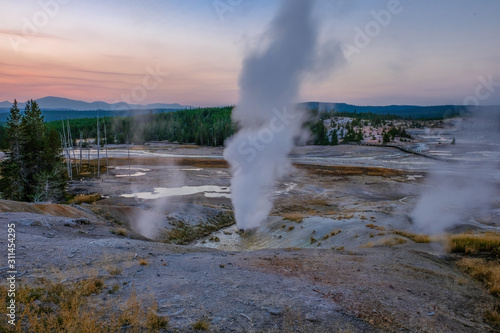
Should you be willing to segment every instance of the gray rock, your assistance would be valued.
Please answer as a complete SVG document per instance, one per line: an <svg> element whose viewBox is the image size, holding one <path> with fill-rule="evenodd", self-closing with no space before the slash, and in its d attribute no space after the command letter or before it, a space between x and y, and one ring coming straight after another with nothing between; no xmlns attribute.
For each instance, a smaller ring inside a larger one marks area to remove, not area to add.
<svg viewBox="0 0 500 333"><path fill-rule="evenodd" d="M282 311L276 308L265 308L266 311L272 315L281 315L282 313Z"/></svg>
<svg viewBox="0 0 500 333"><path fill-rule="evenodd" d="M66 221L64 222L64 226L65 226L73 228L77 227L77 223L76 223L73 221Z"/></svg>
<svg viewBox="0 0 500 333"><path fill-rule="evenodd" d="M306 320L312 322L317 322L320 320L312 313L307 313L305 317Z"/></svg>

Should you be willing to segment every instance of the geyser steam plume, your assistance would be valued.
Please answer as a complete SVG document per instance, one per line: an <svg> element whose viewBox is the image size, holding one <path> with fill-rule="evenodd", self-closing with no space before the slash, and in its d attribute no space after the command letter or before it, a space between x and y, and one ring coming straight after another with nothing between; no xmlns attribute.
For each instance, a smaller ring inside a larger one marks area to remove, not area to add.
<svg viewBox="0 0 500 333"><path fill-rule="evenodd" d="M429 173L425 188L417 202L415 207L411 214L414 225L415 231L434 234L449 230L458 225L462 224L477 223L477 218L491 220L491 211L498 199L498 192L496 183L498 182L498 170L500 163L500 117L497 109L494 107L484 110L472 108L461 118L455 120L456 124L457 145L453 147L453 155L458 158L452 163L437 164Z"/></svg>
<svg viewBox="0 0 500 333"><path fill-rule="evenodd" d="M326 68L318 68L318 63L329 67L339 56L343 59L339 44L328 43L330 63L324 64L325 54L318 52L318 29L312 14L314 1L294 0L285 0L260 42L259 46L245 58L240 79L240 93L238 105L233 111L233 120L238 124L239 132L227 141L224 157L230 164L232 173L231 190L237 224L240 229L255 228L266 219L272 207L270 193L274 183L287 173L290 168L290 163L287 158L294 146L295 141L304 137L303 123L306 118L306 111L292 105L297 102L301 83L307 73L313 71L324 71Z"/></svg>

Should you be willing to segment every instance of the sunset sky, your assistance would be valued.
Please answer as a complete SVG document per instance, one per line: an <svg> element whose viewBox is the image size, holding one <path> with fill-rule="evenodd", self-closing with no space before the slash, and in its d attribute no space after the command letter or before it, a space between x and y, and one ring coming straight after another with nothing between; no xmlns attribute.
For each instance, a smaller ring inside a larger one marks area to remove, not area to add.
<svg viewBox="0 0 500 333"><path fill-rule="evenodd" d="M280 4L278 0L113 0L105 1L87 0L39 0L33 1L1 1L0 9L0 101L55 96L92 102L98 100L108 102L127 101L140 104L163 102L199 106L236 104L238 100L238 79L244 57L257 42ZM366 105L413 104L423 105L446 104L463 104L467 97L473 96L482 104L500 104L500 0L430 0L350 1L319 0L316 9L317 21L321 28L321 39L340 41L348 60L326 77L305 80L299 101L343 102ZM373 13L391 9L390 22L377 23ZM359 32L368 30L369 43L359 36ZM487 87L483 81L493 81Z"/></svg>

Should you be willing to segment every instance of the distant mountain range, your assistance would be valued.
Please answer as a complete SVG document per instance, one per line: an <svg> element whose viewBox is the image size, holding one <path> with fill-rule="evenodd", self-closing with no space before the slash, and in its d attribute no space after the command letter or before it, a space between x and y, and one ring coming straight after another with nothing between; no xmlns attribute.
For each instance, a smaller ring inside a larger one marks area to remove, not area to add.
<svg viewBox="0 0 500 333"><path fill-rule="evenodd" d="M37 100L44 114L46 121L92 117L129 116L144 114L150 111L156 112L168 112L191 108L191 106L183 105L176 103L171 104L161 103L143 105L137 104L128 104L124 102L114 103L108 103L99 101L90 103L81 101L57 97L44 97ZM441 119L461 114L468 111L469 107L461 105L449 105L427 106L405 105L371 106L360 106L343 103L315 102L307 102L300 104L312 109L341 112L350 112L384 114L389 114L407 118L411 117L417 119ZM0 102L0 123L5 122L8 112L12 105L11 101ZM480 106L479 109L494 112L500 112L500 106ZM25 108L25 103L18 102L18 105L21 110Z"/></svg>
<svg viewBox="0 0 500 333"><path fill-rule="evenodd" d="M112 104L100 101L92 102L92 103L64 98L50 96L42 98L36 100L42 110L79 111L94 111L101 110L106 111L129 110L144 110L167 109L173 109L177 110L190 108L190 106L182 105L176 103L172 104L159 103L143 105L139 104L130 104L123 102L114 103ZM5 101L0 103L0 109L7 110L11 108L13 102ZM18 102L19 109L24 109L25 105L25 102Z"/></svg>

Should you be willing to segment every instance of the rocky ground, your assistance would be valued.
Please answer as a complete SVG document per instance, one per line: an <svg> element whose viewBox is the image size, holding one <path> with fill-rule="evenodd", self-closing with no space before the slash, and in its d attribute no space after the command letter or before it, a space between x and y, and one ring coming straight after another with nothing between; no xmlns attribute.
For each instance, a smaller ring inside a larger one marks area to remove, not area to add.
<svg viewBox="0 0 500 333"><path fill-rule="evenodd" d="M121 287L114 295L103 293L94 297L113 304L124 303L134 289L147 306L156 299L160 314L170 317L170 330L189 331L193 322L202 318L209 318L213 331L236 332L257 332L280 331L284 328L300 327L303 332L321 331L330 332L404 331L413 332L484 332L493 330L482 319L483 312L489 308L494 300L481 286L459 271L447 257L430 254L436 251L432 245L410 243L394 246L377 246L355 250L309 249L292 248L252 251L221 251L189 246L178 246L136 239L133 234L114 235L110 224L79 209L63 207L65 217L27 213L3 213L0 217L4 230L6 223L15 222L17 232L19 281L24 284L35 283L40 276L64 283L72 283L84 277L101 277L108 286L117 284ZM116 268L121 272L116 276L109 272ZM5 208L10 204L2 202ZM6 245L2 238L2 248Z"/></svg>

